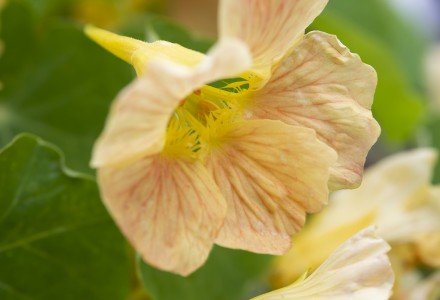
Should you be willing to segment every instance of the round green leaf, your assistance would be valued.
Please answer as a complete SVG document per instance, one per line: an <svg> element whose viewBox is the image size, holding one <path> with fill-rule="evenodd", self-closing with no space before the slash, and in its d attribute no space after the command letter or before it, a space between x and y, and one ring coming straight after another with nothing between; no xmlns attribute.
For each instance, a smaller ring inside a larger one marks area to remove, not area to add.
<svg viewBox="0 0 440 300"><path fill-rule="evenodd" d="M4 86L0 93L0 145L4 145L17 134L23 132L31 132L59 146L66 154L68 165L78 170L90 172L88 164L92 147L104 124L109 105L116 95L134 76L132 67L114 57L86 38L80 27L66 21L54 20L39 21L37 15L26 2L10 0L0 15L1 28L0 37L5 47L4 55L0 57L0 80Z"/></svg>
<svg viewBox="0 0 440 300"><path fill-rule="evenodd" d="M100 200L96 184L93 179L66 169L63 164L61 154L57 149L38 138L28 135L21 135L0 152L0 299L39 299L43 300L60 299L66 300L91 299L98 300L125 299L129 291L130 284L128 251L124 240L108 215Z"/></svg>

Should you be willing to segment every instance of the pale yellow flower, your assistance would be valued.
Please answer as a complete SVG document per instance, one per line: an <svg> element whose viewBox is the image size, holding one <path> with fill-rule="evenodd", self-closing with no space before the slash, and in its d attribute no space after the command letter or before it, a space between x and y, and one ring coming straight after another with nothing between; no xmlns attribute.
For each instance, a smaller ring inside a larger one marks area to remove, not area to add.
<svg viewBox="0 0 440 300"><path fill-rule="evenodd" d="M291 247L291 235L302 227L307 213L318 212L327 203L329 188L354 187L360 183L366 154L379 135L380 130L370 111L376 84L376 72L347 49L333 36L315 31L304 36L304 30L323 9L328 1L311 0L222 0L220 6L220 41L207 55L164 41L148 43L117 35L92 27L85 29L88 35L108 50L134 66L140 76L120 94L113 105L105 129L95 146L92 163L98 170L99 185L106 205L124 233L146 261L162 269L187 275L204 263L214 242L222 246L269 254L283 254ZM224 85L216 81L224 78L235 79Z"/></svg>
<svg viewBox="0 0 440 300"><path fill-rule="evenodd" d="M395 300L435 300L440 298L440 271L437 272L427 277L423 277L421 273L416 271L411 271L403 274L399 283L394 293L393 298Z"/></svg>
<svg viewBox="0 0 440 300"><path fill-rule="evenodd" d="M308 268L316 268L338 244L359 229L372 224L378 225L378 234L393 246L392 257L393 266L397 274L401 273L405 267L400 265L411 263L415 260L420 260L433 267L439 267L440 245L438 239L440 232L440 197L439 188L431 186L431 179L437 155L433 149L421 149L393 155L367 170L361 187L356 190L337 191L331 198L329 206L319 215L312 219L305 229L294 238L294 246L290 252L276 261L274 275L274 285L279 286L284 285L296 278Z"/></svg>
<svg viewBox="0 0 440 300"><path fill-rule="evenodd" d="M390 248L388 244L382 239L378 238L373 227L370 227L361 231L345 242L334 251L319 268L306 278L302 278L293 284L284 288L262 295L252 300L347 300L384 300L390 297L394 279L393 272L388 258L386 254Z"/></svg>

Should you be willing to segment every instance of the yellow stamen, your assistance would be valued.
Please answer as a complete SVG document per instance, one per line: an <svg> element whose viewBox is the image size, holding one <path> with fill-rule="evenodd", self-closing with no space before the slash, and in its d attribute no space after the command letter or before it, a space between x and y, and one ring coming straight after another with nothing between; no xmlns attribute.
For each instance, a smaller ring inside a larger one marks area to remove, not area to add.
<svg viewBox="0 0 440 300"><path fill-rule="evenodd" d="M210 149L221 146L222 144L226 142L227 136L233 126L234 122L240 119L240 115L236 109L227 108L223 108L212 112L206 120L206 126L201 133L201 140L205 142Z"/></svg>
<svg viewBox="0 0 440 300"><path fill-rule="evenodd" d="M182 114L175 114L168 126L165 146L161 154L164 156L174 158L188 159L192 160L197 158L198 154L198 133L192 128L189 125L185 120L182 120Z"/></svg>

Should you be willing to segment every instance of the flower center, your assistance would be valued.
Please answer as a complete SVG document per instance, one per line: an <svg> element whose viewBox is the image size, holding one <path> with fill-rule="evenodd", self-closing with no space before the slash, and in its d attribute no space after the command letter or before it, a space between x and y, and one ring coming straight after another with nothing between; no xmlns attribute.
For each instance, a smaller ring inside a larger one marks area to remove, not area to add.
<svg viewBox="0 0 440 300"><path fill-rule="evenodd" d="M166 142L163 154L168 156L195 159L201 159L207 153L208 149L220 145L229 128L228 124L230 124L240 116L241 107L240 103L245 97L248 85L243 79L232 79L227 81L212 83L214 84L204 86L192 93L183 100L181 105L175 111L168 125L167 132Z"/></svg>

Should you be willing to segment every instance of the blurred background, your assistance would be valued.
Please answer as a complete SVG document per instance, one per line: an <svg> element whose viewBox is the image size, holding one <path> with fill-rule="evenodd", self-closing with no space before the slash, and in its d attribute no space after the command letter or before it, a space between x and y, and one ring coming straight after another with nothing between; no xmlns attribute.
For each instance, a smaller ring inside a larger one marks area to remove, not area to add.
<svg viewBox="0 0 440 300"><path fill-rule="evenodd" d="M0 18L0 146L4 146L21 132L33 133L58 146L65 154L67 165L75 170L94 175L88 164L93 143L103 127L110 103L121 89L134 78L135 74L131 67L100 48L83 35L82 26L89 23L122 34L148 41L161 39L177 43L205 53L215 41L217 32L217 0L0 0L1 13ZM401 150L427 146L440 149L440 0L330 0L329 5L309 28L337 35L341 41L377 70L379 79L373 111L382 128L382 136L370 154L367 165L371 165L384 157ZM240 299L270 289L269 276L270 257L216 248L207 265L188 280L155 270L143 264L134 272L142 277L142 284L159 299ZM133 270L127 275L119 270L111 282L118 283L118 278L124 282L124 289L136 291L129 294L132 299L149 299L141 290L139 280L133 277ZM438 167L432 183L440 183L440 167ZM96 273L93 278L112 275ZM108 293L103 299L112 299ZM3 275L0 263L0 280ZM98 293L94 299L102 299Z"/></svg>

